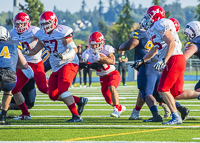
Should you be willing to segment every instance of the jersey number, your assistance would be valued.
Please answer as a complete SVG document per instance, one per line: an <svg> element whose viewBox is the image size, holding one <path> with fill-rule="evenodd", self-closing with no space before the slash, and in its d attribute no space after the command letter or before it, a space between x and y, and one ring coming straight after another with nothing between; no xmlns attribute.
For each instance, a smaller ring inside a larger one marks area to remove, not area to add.
<svg viewBox="0 0 200 143"><path fill-rule="evenodd" d="M150 39L155 47L159 50L162 49L162 45L159 43L153 41L154 38L155 40L156 36L157 35L155 35L150 38Z"/></svg>
<svg viewBox="0 0 200 143"><path fill-rule="evenodd" d="M0 56L4 56L2 57L10 59L10 55L9 50L7 46L4 46L0 53Z"/></svg>
<svg viewBox="0 0 200 143"><path fill-rule="evenodd" d="M152 40L151 42L150 40L146 43L145 48L145 50L150 51L153 46Z"/></svg>
<svg viewBox="0 0 200 143"><path fill-rule="evenodd" d="M44 41L43 40L45 47L49 49L49 53L52 53L51 48L50 46L46 45L46 43L54 44L54 48L53 53L56 52L57 52L58 41L56 39L52 39L54 40Z"/></svg>

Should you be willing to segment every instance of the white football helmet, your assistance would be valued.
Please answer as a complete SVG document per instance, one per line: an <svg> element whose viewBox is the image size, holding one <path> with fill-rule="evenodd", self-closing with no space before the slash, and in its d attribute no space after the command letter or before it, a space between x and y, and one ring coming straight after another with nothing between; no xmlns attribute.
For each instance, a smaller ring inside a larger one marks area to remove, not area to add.
<svg viewBox="0 0 200 143"><path fill-rule="evenodd" d="M0 40L2 40L7 41L10 37L10 35L8 31L5 27L1 26L0 27Z"/></svg>
<svg viewBox="0 0 200 143"><path fill-rule="evenodd" d="M200 36L200 22L198 21L193 21L189 22L186 26L186 27L184 31L186 41L188 41L196 37Z"/></svg>

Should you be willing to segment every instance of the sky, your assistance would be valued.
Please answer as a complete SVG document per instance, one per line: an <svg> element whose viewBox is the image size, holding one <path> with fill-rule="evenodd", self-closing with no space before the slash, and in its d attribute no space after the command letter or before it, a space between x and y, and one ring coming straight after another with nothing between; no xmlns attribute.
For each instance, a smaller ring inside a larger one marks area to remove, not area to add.
<svg viewBox="0 0 200 143"><path fill-rule="evenodd" d="M44 5L44 10L48 11L46 10L52 11L54 6L59 10L65 11L67 10L71 12L72 13L74 13L80 10L81 8L81 6L82 0L40 0ZM0 1L4 1L3 4L0 5L0 13L3 12L13 11L13 1L15 0L0 0ZM140 5L138 4L142 4L143 7L150 7L152 2L152 0L129 0L131 4L133 1L136 7L136 8ZM181 4L182 8L186 7L187 6L196 6L200 3L196 2L199 0L179 0L179 1ZM99 0L85 0L87 6L86 8L87 12L89 10L93 10L96 5L98 8L98 4ZM106 12L106 7L110 6L109 5L108 0L102 0ZM177 0L166 0L166 4L171 4ZM19 0L17 1L23 5L25 4L25 0ZM120 2L121 4L121 0L117 0Z"/></svg>

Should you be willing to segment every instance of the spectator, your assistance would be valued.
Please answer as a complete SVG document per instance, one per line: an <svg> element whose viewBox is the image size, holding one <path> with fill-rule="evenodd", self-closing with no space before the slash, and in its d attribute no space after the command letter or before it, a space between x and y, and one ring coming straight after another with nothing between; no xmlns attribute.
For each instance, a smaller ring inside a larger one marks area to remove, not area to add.
<svg viewBox="0 0 200 143"><path fill-rule="evenodd" d="M92 68L85 68L83 69L84 77L84 87L83 85L84 88L87 87L87 73L89 77L89 87L92 87L91 83L92 81ZM89 49L89 45L86 45L85 48L85 50Z"/></svg>
<svg viewBox="0 0 200 143"><path fill-rule="evenodd" d="M77 55L79 59L79 65L82 61L82 57L81 59L82 53L82 45L78 45L77 48L78 50ZM83 68L82 70L79 66L79 71L78 69L80 80L80 88L82 88L82 80L83 72ZM76 75L74 79L71 87L74 88L75 81L76 79Z"/></svg>
<svg viewBox="0 0 200 143"><path fill-rule="evenodd" d="M125 55L125 51L121 51L118 55L118 62L119 60L118 70L120 73L121 76L121 70L122 72L122 78L123 86L126 86L125 82L126 74L126 63L128 60L128 58L126 54Z"/></svg>

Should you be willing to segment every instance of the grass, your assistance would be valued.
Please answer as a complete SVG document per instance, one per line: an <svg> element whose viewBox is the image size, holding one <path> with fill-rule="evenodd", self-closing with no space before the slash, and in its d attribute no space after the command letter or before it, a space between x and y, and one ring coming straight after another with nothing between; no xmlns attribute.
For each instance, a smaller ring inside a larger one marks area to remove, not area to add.
<svg viewBox="0 0 200 143"><path fill-rule="evenodd" d="M160 123L144 123L143 120L151 117L151 113L146 105L142 108L139 120L128 120L133 108L134 108L138 91L136 84L136 82L127 82L127 86L119 86L118 89L121 104L126 106L127 110L123 113L119 119L108 117L113 112L113 108L106 103L101 95L99 83L92 83L93 88L70 88L70 92L77 96L83 96L88 98L89 100L82 115L84 122L80 123L66 123L65 121L71 118L70 110L61 102L55 102L48 99L48 95L41 94L38 90L35 105L30 111L33 120L17 121L8 118L10 125L0 126L0 141L159 141L196 142L200 142L200 140L196 140L193 138L200 138L200 101L196 100L179 100L182 105L191 109L188 119L184 121L182 125L168 126L164 126ZM196 82L194 81L186 81L184 88L193 90ZM21 111L16 111L10 110L7 115L17 115L21 114ZM163 116L165 111L158 105L159 113ZM164 119L165 122L171 119Z"/></svg>

